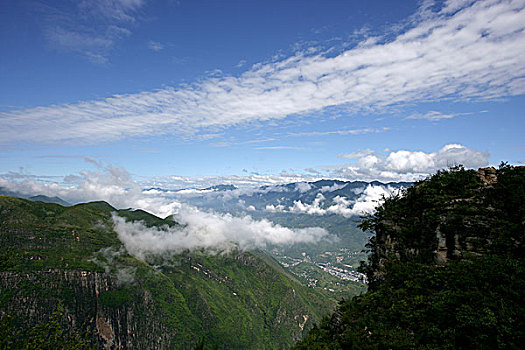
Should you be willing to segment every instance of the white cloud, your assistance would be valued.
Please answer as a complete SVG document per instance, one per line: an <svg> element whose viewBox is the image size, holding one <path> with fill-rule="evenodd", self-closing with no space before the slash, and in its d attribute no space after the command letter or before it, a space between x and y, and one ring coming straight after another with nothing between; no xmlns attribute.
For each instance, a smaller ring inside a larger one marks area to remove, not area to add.
<svg viewBox="0 0 525 350"><path fill-rule="evenodd" d="M262 175L258 174L223 176L181 177L183 176L159 176L144 180L141 184L137 183L124 168L110 165L104 166L98 162L86 159L98 169L94 171L85 170L65 177L32 175L21 172L10 172L0 175L0 187L27 195L43 194L49 196L58 196L72 203L96 200L104 200L119 208L131 207L144 209L163 217L173 213L180 205L174 198L184 199L186 197L207 195L211 198L229 200L244 195L288 190L282 184L296 183L296 191L308 191L310 185L306 183L328 178L355 181L413 181L426 177L438 170L461 164L467 168L476 168L487 166L489 154L458 144L449 144L435 152L427 153L420 151L399 150L384 154L367 154L351 163L322 168L313 175L284 173L280 175ZM213 189L201 190L210 186L232 184L239 188L221 192ZM321 187L320 192L324 193L338 190L345 185L336 185ZM159 187L165 189L160 192Z"/></svg>
<svg viewBox="0 0 525 350"><path fill-rule="evenodd" d="M319 189L319 190L321 193L332 192L343 188L348 184L339 184L335 183L331 186L324 186Z"/></svg>
<svg viewBox="0 0 525 350"><path fill-rule="evenodd" d="M488 165L488 153L484 153L458 144L450 144L445 146L433 155L435 166L432 170L436 170L439 168L443 168L458 165L460 164L468 168L476 168Z"/></svg>
<svg viewBox="0 0 525 350"><path fill-rule="evenodd" d="M131 266L125 265L120 261L119 257L125 254L125 249L121 248L115 251L114 247L105 247L107 248L102 248L97 252L94 255L90 260L92 262L104 269L106 274L111 274L116 277L118 282L124 284L133 283L135 280L136 268Z"/></svg>
<svg viewBox="0 0 525 350"><path fill-rule="evenodd" d="M203 176L197 177L171 176L157 177L147 185L151 187L178 188L206 188L214 185L227 184L233 184L241 188L236 190L224 192L218 192L217 195L227 195L228 193L243 194L246 192L261 191L255 188L261 186L272 186L281 184L316 181L322 178L320 174L315 176L300 174L293 174L287 173L279 175L259 174L219 176ZM270 187L265 191L274 190L276 188Z"/></svg>
<svg viewBox="0 0 525 350"><path fill-rule="evenodd" d="M430 111L424 114L419 113L413 114L405 118L406 119L424 119L433 121L437 121L445 119L451 119L456 117L461 116L471 115L473 113L447 113L447 114L437 111Z"/></svg>
<svg viewBox="0 0 525 350"><path fill-rule="evenodd" d="M103 64L107 62L110 52L121 39L131 34L130 30L136 19L136 12L147 2L140 0L117 0L113 1L103 0L82 0L74 3L71 7L63 6L58 9L53 8L52 5L41 5L40 8L44 22L44 35L50 46L58 50L76 53L85 57L93 63Z"/></svg>
<svg viewBox="0 0 525 350"><path fill-rule="evenodd" d="M288 212L299 213L304 213L312 215L325 215L327 211L320 206L325 201L325 197L320 193L319 193L311 204L304 203L300 200L294 201L294 205L288 208Z"/></svg>
<svg viewBox="0 0 525 350"><path fill-rule="evenodd" d="M376 129L371 128L355 129L344 130L324 131L302 132L290 133L289 136L314 136L337 135L355 135L360 134L377 133L385 131L390 128L386 128Z"/></svg>
<svg viewBox="0 0 525 350"><path fill-rule="evenodd" d="M312 189L312 187L309 183L305 182L300 182L295 184L296 190L297 192L298 190L301 194L302 193L306 192Z"/></svg>
<svg viewBox="0 0 525 350"><path fill-rule="evenodd" d="M184 135L208 128L226 127L252 121L265 121L337 107L347 110L383 110L389 106L421 102L448 100L457 101L488 100L525 93L525 4L522 0L497 1L493 0L469 2L455 0L446 2L440 12L433 12L427 7L418 14L415 24L391 40L380 39L352 48L333 57L322 54L299 54L273 62L255 65L238 77L221 75L209 77L191 85L127 95L117 95L103 100L28 109L1 113L0 138L4 143L21 141L40 142L74 142L95 143L135 136L166 134ZM111 16L122 21L143 2L113 2L119 6ZM99 52L91 52L95 55L103 55Z"/></svg>
<svg viewBox="0 0 525 350"><path fill-rule="evenodd" d="M297 183L300 188L306 189L306 183L326 179L338 179L348 181L372 181L376 180L384 182L399 181L405 181L412 182L426 177L438 170L461 164L465 167L475 169L489 165L489 154L460 144L449 144L436 151L430 152L407 150L400 150L394 151L387 149L377 152L366 150L359 154L355 153L350 157L342 157L351 159L351 162L341 165L325 166L312 169L305 169L309 174L299 174L283 173L279 175L264 175L258 174L222 176L184 177L176 176L158 177L146 185L152 187L175 188L204 188L220 184L233 184L239 188L233 191L215 192L209 194L217 197L222 195L225 199L234 198L244 194L249 195L258 192L284 190L284 187L276 187L276 185L292 183ZM321 188L321 192L334 191L340 188L336 185L331 188ZM197 194L201 191L191 189L186 192L193 192ZM258 188L261 186L269 186L264 189Z"/></svg>
<svg viewBox="0 0 525 350"><path fill-rule="evenodd" d="M318 194L312 203L308 204L300 200L294 201L294 205L287 208L281 205L276 206L270 205L266 205L266 210L272 212L288 212L322 216L332 214L340 215L346 217L362 215L374 212L377 205L381 202L383 198L387 198L398 191L398 190L390 186L374 185L367 185L366 188L358 190L360 195L357 200L351 200L347 197L341 196L335 196L329 204L321 192Z"/></svg>
<svg viewBox="0 0 525 350"><path fill-rule="evenodd" d="M389 198L392 194L397 193L397 190L389 186L376 186L368 185L361 196L359 198L354 204L351 211L354 215L362 215L374 212L376 207L382 202L383 198Z"/></svg>
<svg viewBox="0 0 525 350"><path fill-rule="evenodd" d="M374 180L385 181L413 181L424 178L440 169L443 169L460 164L467 168L478 168L488 165L489 154L458 144L450 144L445 146L436 152L427 153L420 151L412 151L406 150L392 151L387 155L378 154L374 155L367 155L360 158L354 163L348 164L330 169L329 173L331 177L346 179L370 181Z"/></svg>
<svg viewBox="0 0 525 350"><path fill-rule="evenodd" d="M0 186L25 195L33 195L40 194L52 197L57 195L70 203L86 202L103 200L117 208L140 208L159 216L164 217L172 214L180 208L180 203L154 191L143 191L141 185L134 181L129 173L124 168L111 165L103 166L96 162L90 161L99 168L95 171L85 170L75 174L64 177L63 184L43 182L31 177L22 177L18 180L12 176L0 176Z"/></svg>
<svg viewBox="0 0 525 350"><path fill-rule="evenodd" d="M151 50L156 51L160 51L164 49L164 45L162 43L154 41L149 41L148 46Z"/></svg>
<svg viewBox="0 0 525 350"><path fill-rule="evenodd" d="M353 159L360 158L376 153L372 150L370 149L366 149L364 150L355 152L347 153L343 153L338 156L340 158Z"/></svg>
<svg viewBox="0 0 525 350"><path fill-rule="evenodd" d="M173 218L183 226L156 228L149 228L139 222L127 222L121 217L113 216L114 228L127 250L132 254L142 259L152 254L159 255L180 253L185 250L204 249L213 252L219 252L228 251L235 247L243 249L265 248L268 244L277 245L288 245L296 243L314 243L328 236L326 229L318 228L290 229L273 223L267 220L254 220L250 216L236 217L227 214L223 215L202 212L194 208L184 207Z"/></svg>
<svg viewBox="0 0 525 350"><path fill-rule="evenodd" d="M181 226L170 228L147 228L141 223L128 223L123 219L114 215L113 219L116 231L130 253L142 258L149 254L177 253L187 249L191 250L200 248L216 251L230 250L234 245L241 249L264 248L267 244L286 245L302 242L312 243L328 236L328 232L321 228L289 229L265 220L254 220L249 216L237 217L227 214L223 215L199 211L198 209L185 205L173 199L173 194L155 190L143 191L138 183L132 180L130 175L125 169L112 166L102 167L98 162L92 162L100 168L96 171L83 171L78 175L70 175L65 180L71 185L65 186L54 183L38 183L34 179L21 176L22 181L10 180L0 176L0 186L29 195L42 194L50 196L58 196L71 202L104 200L117 208L140 208L161 217L172 215ZM252 205L248 210L256 210Z"/></svg>
<svg viewBox="0 0 525 350"><path fill-rule="evenodd" d="M265 210L265 211L272 212L281 212L285 211L285 207L284 206L279 204L274 206L273 204L268 204L270 205L266 205Z"/></svg>
<svg viewBox="0 0 525 350"><path fill-rule="evenodd" d="M402 151L393 152L387 157L384 164L386 169L401 173L414 172L421 172L428 171L435 166L433 159L434 158L432 154L427 154L423 152L416 152L408 151L400 150ZM377 161L374 165L380 162L376 159Z"/></svg>
<svg viewBox="0 0 525 350"><path fill-rule="evenodd" d="M90 14L94 17L103 17L123 22L135 22L134 12L144 5L147 1L143 0L82 0L78 2L78 7L80 11L85 14Z"/></svg>
<svg viewBox="0 0 525 350"><path fill-rule="evenodd" d="M445 146L437 152L428 154L423 152L411 151L399 151L390 153L383 164L386 169L394 171L398 173L412 173L433 172L439 169L461 164L468 168L483 166L488 165L488 154L482 153L461 145L455 144L450 144Z"/></svg>
<svg viewBox="0 0 525 350"><path fill-rule="evenodd" d="M359 157L358 163L361 168L363 168L367 169L375 167L377 164L381 163L381 161L377 156L373 155L367 155L360 158Z"/></svg>

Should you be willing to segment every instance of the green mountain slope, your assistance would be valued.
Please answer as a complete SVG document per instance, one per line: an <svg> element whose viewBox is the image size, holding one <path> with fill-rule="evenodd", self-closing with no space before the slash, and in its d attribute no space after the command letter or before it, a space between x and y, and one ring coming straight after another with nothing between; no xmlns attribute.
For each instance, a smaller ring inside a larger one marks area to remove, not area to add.
<svg viewBox="0 0 525 350"><path fill-rule="evenodd" d="M61 339L86 334L83 339L98 348L173 349L191 349L203 338L209 344L222 348L269 349L286 348L302 337L321 316L331 310L332 304L292 279L262 252L252 253L236 251L221 255L211 255L199 251L146 262L127 254L113 229L111 213L115 212L129 220L141 220L147 225L178 225L170 219L161 219L142 211L117 210L104 202L95 202L66 207L51 203L34 202L10 197L0 197L0 296L1 334L0 346L23 347L35 334L35 325L46 325L61 332ZM42 335L42 328L36 333Z"/></svg>
<svg viewBox="0 0 525 350"><path fill-rule="evenodd" d="M370 282L368 293L350 300L342 302L335 313L311 331L306 339L296 344L295 349L521 349L525 341L525 246L525 167L502 166L499 170L489 168L476 171L459 168L441 172L405 191L402 196L392 197L379 207L376 213L364 220L361 226L376 233L369 245L370 256L368 265L364 266Z"/></svg>

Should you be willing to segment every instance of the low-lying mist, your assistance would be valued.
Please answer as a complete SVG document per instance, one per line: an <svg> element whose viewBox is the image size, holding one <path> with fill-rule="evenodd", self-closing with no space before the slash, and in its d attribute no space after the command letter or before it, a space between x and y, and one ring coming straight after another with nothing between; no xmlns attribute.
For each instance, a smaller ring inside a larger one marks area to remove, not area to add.
<svg viewBox="0 0 525 350"><path fill-rule="evenodd" d="M219 253L228 252L234 249L246 250L264 248L269 244L274 245L290 245L296 243L314 243L324 239L336 239L324 229L316 227L297 229L290 229L271 222L265 219L255 220L249 216L237 217L227 214L219 214L199 211L195 208L183 206L173 218L181 225L158 227L148 227L141 222L130 222L117 215L113 214L114 229L130 254L144 260L151 255L167 255L180 253L188 250L203 249L211 253Z"/></svg>

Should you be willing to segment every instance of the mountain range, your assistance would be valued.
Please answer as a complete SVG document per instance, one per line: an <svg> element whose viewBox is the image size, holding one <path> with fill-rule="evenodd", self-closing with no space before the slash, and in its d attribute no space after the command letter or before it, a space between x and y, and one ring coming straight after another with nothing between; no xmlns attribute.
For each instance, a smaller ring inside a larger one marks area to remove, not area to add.
<svg viewBox="0 0 525 350"><path fill-rule="evenodd" d="M525 167L514 167L503 164L499 169L466 170L459 166L413 184L358 184L333 181L273 186L250 191L230 187L221 187L184 193L196 203L205 202L207 196L231 205L238 202L239 215L269 212L267 206L281 205L274 217L296 227L319 220L326 222L340 218L341 230L322 243L285 249L269 246L267 250L244 250L236 244L218 249L195 248L172 251L163 249L168 233L179 232L178 239L187 239L186 223L179 223L173 217L159 218L143 210L129 209L119 210L102 201L66 206L11 197L0 197L0 242L3 248L0 257L0 348L73 348L202 349L206 348L273 349L281 348L310 349L390 348L519 349L525 338L525 307L523 303L525 220ZM380 202L375 212L362 216L359 225L355 216L331 208L340 204L350 209L379 193L378 187L391 194ZM367 238L368 259L355 272L353 259L363 256L344 246L359 232ZM135 235L137 230L146 235L134 237L143 245L152 243L139 240L146 237L162 246L147 250L128 245L126 235ZM359 288L366 279L370 284L367 292ZM312 212L289 209L295 207L316 209ZM319 252L319 246L333 250Z"/></svg>
<svg viewBox="0 0 525 350"><path fill-rule="evenodd" d="M0 259L0 313L2 317L2 339L0 345L15 348L25 347L32 342L49 341L47 334L56 334L60 330L61 339L66 335L72 339L82 338L83 345L109 349L120 348L151 349L193 349L201 340L220 347L237 348L285 348L305 335L310 327L332 309L335 304L310 288L306 288L272 258L262 251L247 252L235 248L224 252L210 252L198 250L139 258L126 251L114 228L115 214L130 223L139 221L146 227L168 228L180 225L171 218L162 219L140 210L117 210L105 202L93 202L67 207L52 203L37 202L11 197L0 197L0 241L2 248Z"/></svg>

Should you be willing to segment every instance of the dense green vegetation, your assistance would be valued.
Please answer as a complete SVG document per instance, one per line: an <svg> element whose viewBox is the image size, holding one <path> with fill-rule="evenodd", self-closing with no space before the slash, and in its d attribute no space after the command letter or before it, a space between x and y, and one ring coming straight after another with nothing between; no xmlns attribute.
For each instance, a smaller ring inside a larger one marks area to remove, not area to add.
<svg viewBox="0 0 525 350"><path fill-rule="evenodd" d="M171 256L153 257L146 261L133 257L126 252L113 229L111 216L114 211L128 220L139 220L150 226L177 225L173 220L159 218L140 210L117 210L104 202L95 202L66 207L51 203L34 202L10 197L0 197L0 315L2 326L0 331L10 335L10 342L22 335L30 340L34 325L48 326L58 303L62 303L60 327L56 327L57 341L74 341L78 334L89 333L88 346L125 346L130 343L140 349L189 349L204 341L207 345L222 348L256 348L267 349L286 348L303 336L312 325L334 309L335 304L295 280L272 258L264 252L251 253L238 251L214 255L200 251L188 252Z"/></svg>
<svg viewBox="0 0 525 350"><path fill-rule="evenodd" d="M64 314L64 305L59 301L55 311L53 311L48 319L41 322L24 331L17 327L14 317L10 315L3 315L0 321L0 350L14 349L35 350L67 349L83 350L95 349L95 347L90 345L89 334L83 333L75 327L72 328L67 326L67 321Z"/></svg>
<svg viewBox="0 0 525 350"><path fill-rule="evenodd" d="M500 169L483 173L457 168L440 172L408 189L401 195L387 199L374 215L364 218L362 228L372 230L376 235L369 244L370 254L369 262L363 266L371 283L366 294L341 302L336 312L311 330L307 338L296 345L295 349L476 349L520 349L525 342L525 263L523 241L525 237L525 168L502 165Z"/></svg>

